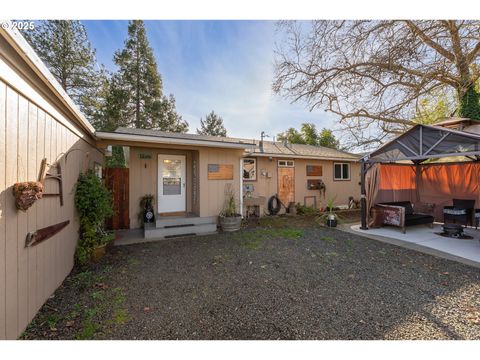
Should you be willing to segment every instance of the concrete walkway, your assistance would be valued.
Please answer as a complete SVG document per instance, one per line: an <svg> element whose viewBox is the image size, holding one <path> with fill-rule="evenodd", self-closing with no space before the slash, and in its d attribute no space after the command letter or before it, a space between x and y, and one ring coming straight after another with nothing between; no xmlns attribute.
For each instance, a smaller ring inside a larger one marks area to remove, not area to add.
<svg viewBox="0 0 480 360"><path fill-rule="evenodd" d="M386 226L381 228L376 229L360 230L360 224L352 225L344 228L344 230L373 239L408 248L430 254L436 256L464 263L471 266L480 267L480 230L476 230L472 228L465 229L464 233L473 237L473 239L468 240L449 238L438 235L442 230L442 224L436 222L433 228L422 225L407 227L407 231L404 235L399 228Z"/></svg>

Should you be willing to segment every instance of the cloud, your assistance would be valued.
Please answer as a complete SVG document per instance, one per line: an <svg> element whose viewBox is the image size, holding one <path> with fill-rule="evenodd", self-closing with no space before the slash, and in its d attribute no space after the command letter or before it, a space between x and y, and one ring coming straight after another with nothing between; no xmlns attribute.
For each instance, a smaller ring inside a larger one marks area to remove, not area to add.
<svg viewBox="0 0 480 360"><path fill-rule="evenodd" d="M229 136L258 138L261 131L266 131L269 135L273 136L289 127L299 127L302 122L313 122L319 127L333 127L333 118L319 109L310 113L303 104L293 104L273 94L271 88L273 77L273 53L275 38L273 21L148 21L146 25L150 43L154 50L159 70L162 76L165 93L173 93L177 102L177 111L190 123L190 133L200 126L200 119L213 110L223 117ZM112 38L108 37L111 43L122 44L127 30L119 30L127 23L117 23L110 27L110 21L103 21L102 37L106 28L111 28ZM96 34L91 41L96 47Z"/></svg>

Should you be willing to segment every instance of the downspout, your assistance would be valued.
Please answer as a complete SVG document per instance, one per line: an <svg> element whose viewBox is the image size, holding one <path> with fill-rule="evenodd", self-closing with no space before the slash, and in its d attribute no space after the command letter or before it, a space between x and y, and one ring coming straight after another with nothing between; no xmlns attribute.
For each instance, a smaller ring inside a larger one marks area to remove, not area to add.
<svg viewBox="0 0 480 360"><path fill-rule="evenodd" d="M365 183L366 167L366 162L364 158L362 158L361 161L361 196L360 200L361 210L361 225L360 229L364 230L368 230L367 222L366 195Z"/></svg>

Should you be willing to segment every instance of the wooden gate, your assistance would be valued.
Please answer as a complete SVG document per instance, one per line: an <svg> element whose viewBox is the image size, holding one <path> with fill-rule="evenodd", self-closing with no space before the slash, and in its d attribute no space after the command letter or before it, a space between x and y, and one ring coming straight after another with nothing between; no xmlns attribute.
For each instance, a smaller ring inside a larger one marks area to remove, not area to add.
<svg viewBox="0 0 480 360"><path fill-rule="evenodd" d="M107 228L112 230L125 229L130 229L129 210L129 168L105 168L105 183L108 189L112 192L113 202L113 208L114 214L111 218L107 220Z"/></svg>
<svg viewBox="0 0 480 360"><path fill-rule="evenodd" d="M294 193L295 182L294 175L294 167L278 167L278 196L280 200L284 205L288 207L289 203L294 201L295 198Z"/></svg>

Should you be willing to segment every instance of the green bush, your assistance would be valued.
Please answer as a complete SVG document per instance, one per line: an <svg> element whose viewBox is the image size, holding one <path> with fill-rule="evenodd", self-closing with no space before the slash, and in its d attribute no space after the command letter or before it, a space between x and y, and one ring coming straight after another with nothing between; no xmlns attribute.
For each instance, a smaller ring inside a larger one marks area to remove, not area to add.
<svg viewBox="0 0 480 360"><path fill-rule="evenodd" d="M317 215L321 212L319 210L311 206L308 206L297 203L296 208L298 216L299 215Z"/></svg>
<svg viewBox="0 0 480 360"><path fill-rule="evenodd" d="M75 206L78 212L80 220L80 238L76 249L75 258L78 264L84 264L88 262L91 254L95 247L108 243L113 238L113 234L106 232L104 228L104 223L105 219L113 214L111 194L91 169L85 173L80 174L79 178L76 185L75 198Z"/></svg>

